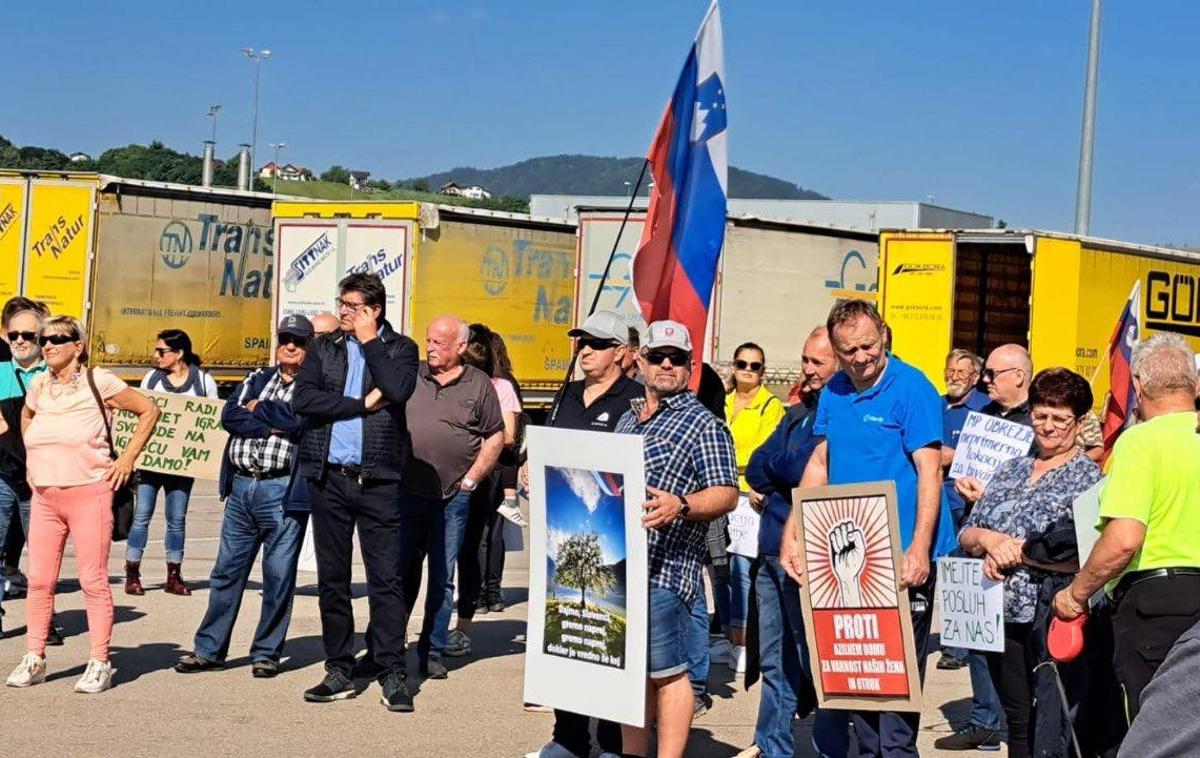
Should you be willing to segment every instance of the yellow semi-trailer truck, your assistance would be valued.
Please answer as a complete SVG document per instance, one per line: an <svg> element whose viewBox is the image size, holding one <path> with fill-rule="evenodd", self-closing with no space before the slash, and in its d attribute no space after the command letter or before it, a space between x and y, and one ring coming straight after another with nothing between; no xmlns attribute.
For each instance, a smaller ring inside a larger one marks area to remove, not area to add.
<svg viewBox="0 0 1200 758"><path fill-rule="evenodd" d="M880 237L878 303L893 333L893 350L941 386L945 357L951 348L967 348L984 355L999 344L1014 342L1029 347L1036 369L1065 365L1091 381L1098 405L1108 390L1107 343L1135 282L1141 282L1141 318L1148 335L1163 332L1179 333L1200 351L1200 252L1033 230L938 230L934 231L884 231Z"/></svg>
<svg viewBox="0 0 1200 758"><path fill-rule="evenodd" d="M274 258L269 195L222 188L207 188L81 173L0 171L0 299L19 294L47 303L53 313L77 316L86 324L92 363L112 368L125 379L137 380L152 363L157 332L168 327L187 330L206 367L220 381L235 381L269 360L271 303Z"/></svg>

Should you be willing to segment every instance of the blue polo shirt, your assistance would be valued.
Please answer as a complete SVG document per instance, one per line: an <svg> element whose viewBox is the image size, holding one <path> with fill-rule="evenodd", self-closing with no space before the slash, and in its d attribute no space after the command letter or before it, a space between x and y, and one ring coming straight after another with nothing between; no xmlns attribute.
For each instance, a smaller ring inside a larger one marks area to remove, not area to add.
<svg viewBox="0 0 1200 758"><path fill-rule="evenodd" d="M972 411L979 412L991 401L987 394L976 389L971 389L961 403L952 407L948 398L943 396L944 409L943 414L943 445L949 448L955 448L968 414ZM944 480L943 488L955 520L956 528L966 504L954 488L954 481L947 476ZM946 473L950 470L947 466Z"/></svg>
<svg viewBox="0 0 1200 758"><path fill-rule="evenodd" d="M337 421L332 425L328 461L333 464L359 466L362 462L363 416L357 416ZM366 364L362 346L353 335L348 335L345 340L347 352L347 369L344 390L345 397L362 398Z"/></svg>
<svg viewBox="0 0 1200 758"><path fill-rule="evenodd" d="M820 397L813 433L827 438L830 485L892 480L896 488L901 549L907 550L912 540L917 514L917 473L911 454L924 447L941 444L943 437L943 403L935 388L921 372L892 355L880 380L870 388L858 393L845 372L836 373ZM937 529L932 546L932 559L944 555L955 547L956 537L947 500L943 493Z"/></svg>

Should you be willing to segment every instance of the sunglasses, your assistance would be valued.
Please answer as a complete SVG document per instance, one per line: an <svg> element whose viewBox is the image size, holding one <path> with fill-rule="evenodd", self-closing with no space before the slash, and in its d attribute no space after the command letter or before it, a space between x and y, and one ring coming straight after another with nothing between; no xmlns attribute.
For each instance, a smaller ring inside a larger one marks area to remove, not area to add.
<svg viewBox="0 0 1200 758"><path fill-rule="evenodd" d="M595 351L601 351L615 348L617 345L613 341L600 338L590 337L584 337L577 340L578 349L589 348Z"/></svg>
<svg viewBox="0 0 1200 758"><path fill-rule="evenodd" d="M10 331L6 333L10 342L15 342L19 339L30 343L35 342L38 338L38 333L33 331Z"/></svg>
<svg viewBox="0 0 1200 758"><path fill-rule="evenodd" d="M764 365L762 362L754 361L747 362L746 360L734 360L734 365L737 370L749 370L755 372L761 371Z"/></svg>
<svg viewBox="0 0 1200 758"><path fill-rule="evenodd" d="M644 354L647 361L650 365L661 366L664 360L669 360L674 367L682 367L690 365L690 354L686 351L675 349L667 349L663 350L649 350Z"/></svg>
<svg viewBox="0 0 1200 758"><path fill-rule="evenodd" d="M78 335L70 334L58 334L44 335L38 336L38 344L43 347L49 344L59 346L74 342L79 341Z"/></svg>
<svg viewBox="0 0 1200 758"><path fill-rule="evenodd" d="M998 370L990 368L985 368L980 374L984 382L993 382L997 376L1006 372L1019 370L1018 368L1014 367L1007 368Z"/></svg>
<svg viewBox="0 0 1200 758"><path fill-rule="evenodd" d="M308 337L294 335L292 334L284 333L278 335L278 341L280 346L294 345L295 347L303 349L308 345L309 341Z"/></svg>
<svg viewBox="0 0 1200 758"><path fill-rule="evenodd" d="M168 353L175 352L181 352L170 348L165 348L157 347L153 349L157 356L161 357Z"/></svg>

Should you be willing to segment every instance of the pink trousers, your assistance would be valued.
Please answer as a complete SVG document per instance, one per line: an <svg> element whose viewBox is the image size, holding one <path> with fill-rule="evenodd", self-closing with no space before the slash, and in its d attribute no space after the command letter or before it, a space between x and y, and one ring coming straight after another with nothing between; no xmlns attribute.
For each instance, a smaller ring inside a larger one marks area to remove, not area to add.
<svg viewBox="0 0 1200 758"><path fill-rule="evenodd" d="M67 535L71 537L75 549L77 569L84 597L91 643L91 658L107 662L114 620L114 606L108 576L108 566L113 524L111 487L106 481L82 486L33 488L28 539L29 561L27 600L27 628L26 647L29 652L44 656L47 636L53 611L55 587L59 577Z"/></svg>

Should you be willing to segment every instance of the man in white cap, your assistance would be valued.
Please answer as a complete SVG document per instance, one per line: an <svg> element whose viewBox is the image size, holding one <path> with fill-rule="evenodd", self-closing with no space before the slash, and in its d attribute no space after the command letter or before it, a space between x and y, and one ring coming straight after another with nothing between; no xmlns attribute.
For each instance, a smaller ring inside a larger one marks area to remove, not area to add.
<svg viewBox="0 0 1200 758"><path fill-rule="evenodd" d="M686 327L674 321L660 321L649 324L646 341L638 356L638 366L645 380L645 393L620 420L615 432L641 435L644 439L645 470L648 495L642 523L648 532L649 611L647 721L657 719L658 755L664 758L684 755L694 710L693 692L688 679L687 639L692 621L690 611L697 593L703 592L702 565L707 552L705 538L708 522L733 510L737 499L737 467L733 442L728 428L687 391L694 364L691 338ZM647 748L647 728L623 727L623 754L645 756Z"/></svg>

